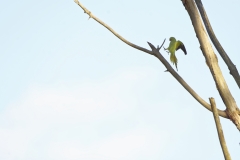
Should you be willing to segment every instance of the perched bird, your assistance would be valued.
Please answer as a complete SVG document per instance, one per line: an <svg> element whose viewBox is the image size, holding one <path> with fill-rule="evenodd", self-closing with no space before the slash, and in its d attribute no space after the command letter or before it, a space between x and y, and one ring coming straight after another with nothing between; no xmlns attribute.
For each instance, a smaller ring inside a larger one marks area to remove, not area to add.
<svg viewBox="0 0 240 160"><path fill-rule="evenodd" d="M179 49L180 47L185 54L186 56L187 54L187 52L183 43L180 41L178 40L177 42L176 39L174 37L170 37L169 39L170 43L168 48L164 49L167 50L170 52L170 61L174 64L175 64L177 70L178 70L177 65L178 61L176 55L175 56L175 51Z"/></svg>

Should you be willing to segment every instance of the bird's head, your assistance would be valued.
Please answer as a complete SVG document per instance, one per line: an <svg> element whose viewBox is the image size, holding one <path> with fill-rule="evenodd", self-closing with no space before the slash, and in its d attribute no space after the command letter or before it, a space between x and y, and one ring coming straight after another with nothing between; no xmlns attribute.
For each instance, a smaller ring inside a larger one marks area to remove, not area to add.
<svg viewBox="0 0 240 160"><path fill-rule="evenodd" d="M173 37L171 37L170 36L169 41L174 41L175 39L175 41L177 40Z"/></svg>

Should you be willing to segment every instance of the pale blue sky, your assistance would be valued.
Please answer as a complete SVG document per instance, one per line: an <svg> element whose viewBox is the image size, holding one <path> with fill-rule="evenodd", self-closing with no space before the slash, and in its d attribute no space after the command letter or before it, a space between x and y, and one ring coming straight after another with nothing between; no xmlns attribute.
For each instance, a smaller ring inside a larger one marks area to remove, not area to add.
<svg viewBox="0 0 240 160"><path fill-rule="evenodd" d="M219 143L212 114L200 105L170 74L165 72L165 67L154 57L130 47L119 40L111 33L92 19L88 20L88 16L71 0L49 0L35 1L26 0L22 1L0 1L0 76L0 160L7 160L141 160L163 160L203 160L224 159ZM179 73L199 95L207 101L209 97L215 97L218 108L225 109L223 105L199 47L190 19L180 0L176 1L172 0L164 1L154 0L150 1L104 0L80 0L84 5L96 16L112 27L116 31L131 42L148 49L147 40L155 45L161 44L164 39L173 36L183 41L188 52L186 57L181 51L177 52ZM239 9L240 1L231 1L214 2L203 1L214 31L228 54L238 68L240 67L240 57L238 51L234 47L240 35ZM239 133L234 125L229 120L221 119L226 139L232 159L240 159ZM221 68L231 91L238 105L240 104L238 87L221 59L217 54ZM168 53L161 51L164 56L169 60ZM173 30L178 26L180 31Z"/></svg>

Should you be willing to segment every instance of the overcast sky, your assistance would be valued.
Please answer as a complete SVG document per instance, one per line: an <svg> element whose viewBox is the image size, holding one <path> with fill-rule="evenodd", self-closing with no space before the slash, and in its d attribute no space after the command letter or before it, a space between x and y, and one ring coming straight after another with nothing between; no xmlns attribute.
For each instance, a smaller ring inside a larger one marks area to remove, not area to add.
<svg viewBox="0 0 240 160"><path fill-rule="evenodd" d="M212 114L198 103L169 73L163 71L167 70L158 59L145 53L132 48L118 39L105 28L83 13L82 9L71 0L44 0L38 1L25 0L21 1L0 1L0 94L0 160L157 160L161 159L168 160L224 160L218 139L215 125ZM225 109L199 47L198 41L188 14L180 0L153 0L147 1L131 0L80 0L93 14L105 22L125 38L133 43L148 49L147 40L155 45L161 44L164 39L173 36L182 41L187 49L188 55L184 55L182 51L177 52L178 62L178 72L189 85L207 102L209 97L214 97L218 108ZM226 1L212 1L202 0L216 35L235 65L240 69L240 56L235 44L239 41L240 31L239 9L240 2L236 0ZM221 118L226 141L233 160L240 159L240 136L238 131L231 121ZM223 73L230 89L238 105L240 105L239 90L236 84L220 56L216 52ZM170 57L165 51L160 51L168 61ZM167 39L165 48L169 43Z"/></svg>

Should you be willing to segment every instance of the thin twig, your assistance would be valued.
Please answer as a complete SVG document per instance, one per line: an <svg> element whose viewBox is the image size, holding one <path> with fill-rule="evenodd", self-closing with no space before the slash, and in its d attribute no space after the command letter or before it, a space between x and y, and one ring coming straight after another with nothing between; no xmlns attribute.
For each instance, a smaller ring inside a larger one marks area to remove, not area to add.
<svg viewBox="0 0 240 160"><path fill-rule="evenodd" d="M220 121L220 120L217 109L216 104L214 98L209 98L209 99L211 106L215 122L218 134L219 139L222 149L225 159L226 160L231 160L231 157L229 152L228 151L228 150L224 136L222 128Z"/></svg>
<svg viewBox="0 0 240 160"><path fill-rule="evenodd" d="M173 76L188 92L202 105L207 109L211 111L211 106L205 101L189 86L182 78L171 66L165 58L161 55L159 51L163 45L165 41L165 39L161 46L161 47L154 48L156 47L152 45L152 44L148 42L149 46L151 47L152 51L136 45L128 41L116 32L109 26L103 22L95 16L81 4L78 0L74 0L74 2L78 4L84 11L84 13L88 14L90 18L92 18L102 25L110 31L117 37L125 43L137 49L147 53L156 57L160 60L167 69ZM229 118L228 117L225 111L219 110L218 111L219 115L225 118Z"/></svg>
<svg viewBox="0 0 240 160"><path fill-rule="evenodd" d="M199 11L203 20L205 26L209 36L214 45L217 50L228 67L228 68L230 71L230 73L234 78L239 88L240 88L240 76L236 67L228 56L227 54L221 45L216 36L212 28L206 12L205 11L204 7L201 1L202 0L195 0L196 3Z"/></svg>

